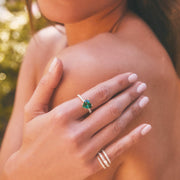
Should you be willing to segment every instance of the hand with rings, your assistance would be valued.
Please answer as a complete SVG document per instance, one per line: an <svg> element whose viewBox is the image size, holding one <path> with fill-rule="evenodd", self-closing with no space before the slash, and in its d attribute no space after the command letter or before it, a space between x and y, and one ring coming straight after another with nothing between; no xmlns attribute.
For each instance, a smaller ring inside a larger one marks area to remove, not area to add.
<svg viewBox="0 0 180 180"><path fill-rule="evenodd" d="M136 74L128 73L118 75L111 79L99 84L95 87L72 99L63 103L49 111L47 107L54 90L59 82L63 70L61 61L56 58L51 65L49 70L41 80L31 98L25 108L25 119L23 140L21 148L17 152L12 155L6 163L7 176L11 179L16 180L50 180L62 179L71 180L69 179L77 180L84 179L103 169L110 167L114 160L151 130L151 126L147 124L142 124L125 136L113 142L126 126L129 123L138 115L149 101L148 97L142 95L146 88L146 84L139 81Z"/></svg>

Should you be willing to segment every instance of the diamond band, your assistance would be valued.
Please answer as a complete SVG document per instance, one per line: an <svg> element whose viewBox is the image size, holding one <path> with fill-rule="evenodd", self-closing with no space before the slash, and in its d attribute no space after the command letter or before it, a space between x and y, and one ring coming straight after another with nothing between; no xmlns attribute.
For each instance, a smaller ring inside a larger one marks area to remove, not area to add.
<svg viewBox="0 0 180 180"><path fill-rule="evenodd" d="M102 152L107 160L110 165L111 163L111 161L108 156L104 150L102 150Z"/></svg>
<svg viewBox="0 0 180 180"><path fill-rule="evenodd" d="M106 167L103 163L99 157L98 155L97 158L101 166L105 169L106 169Z"/></svg>
<svg viewBox="0 0 180 180"><path fill-rule="evenodd" d="M108 156L103 149L102 151L98 153L97 158L101 166L105 169L110 167L111 162Z"/></svg>

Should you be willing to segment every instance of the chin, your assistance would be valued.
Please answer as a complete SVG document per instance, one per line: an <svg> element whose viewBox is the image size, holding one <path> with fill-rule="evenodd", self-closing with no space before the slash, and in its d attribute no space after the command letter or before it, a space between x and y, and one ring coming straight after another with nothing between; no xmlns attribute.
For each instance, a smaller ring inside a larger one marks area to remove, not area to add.
<svg viewBox="0 0 180 180"><path fill-rule="evenodd" d="M92 15L85 14L87 15L83 15L83 16L76 13L77 14L73 14L69 13L66 15L67 14L62 14L62 16L59 12L57 15L53 14L47 14L43 13L43 14L48 20L59 23L65 24L69 24L78 22L83 20L91 16Z"/></svg>
<svg viewBox="0 0 180 180"><path fill-rule="evenodd" d="M79 7L80 8L58 8L54 7L44 8L44 6L39 6L41 12L47 19L51 21L60 23L67 24L78 22L91 16L97 12L84 10L83 9Z"/></svg>
<svg viewBox="0 0 180 180"><path fill-rule="evenodd" d="M117 0L103 0L99 1L93 0L37 0L39 7L43 15L48 19L52 21L62 23L64 24L73 23L84 20L85 19L108 7L113 5Z"/></svg>

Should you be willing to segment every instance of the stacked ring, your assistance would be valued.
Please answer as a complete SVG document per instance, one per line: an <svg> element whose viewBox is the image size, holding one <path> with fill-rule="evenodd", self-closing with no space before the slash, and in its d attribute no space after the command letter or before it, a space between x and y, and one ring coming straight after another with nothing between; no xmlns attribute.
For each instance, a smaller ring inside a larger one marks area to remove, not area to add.
<svg viewBox="0 0 180 180"><path fill-rule="evenodd" d="M89 113L93 113L92 112L91 108L92 106L89 100L86 99L85 101L82 97L83 96L80 96L79 94L77 95L83 103L82 107L86 109L88 109Z"/></svg>
<svg viewBox="0 0 180 180"><path fill-rule="evenodd" d="M104 150L100 150L102 151L98 153L97 158L101 166L105 169L110 167L111 162L108 156L105 152Z"/></svg>

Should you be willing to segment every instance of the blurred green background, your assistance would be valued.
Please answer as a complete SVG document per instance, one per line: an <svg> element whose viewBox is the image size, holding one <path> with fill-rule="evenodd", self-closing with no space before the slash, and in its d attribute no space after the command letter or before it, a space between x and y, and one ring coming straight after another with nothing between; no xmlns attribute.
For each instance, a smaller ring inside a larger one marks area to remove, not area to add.
<svg viewBox="0 0 180 180"><path fill-rule="evenodd" d="M14 98L17 79L18 73L22 60L24 54L29 40L31 36L30 34L30 30L27 10L26 9L24 0L0 0L0 145L2 140L12 109ZM47 25L46 20L42 18L36 3L33 3L32 9L33 11L35 27L35 31Z"/></svg>

